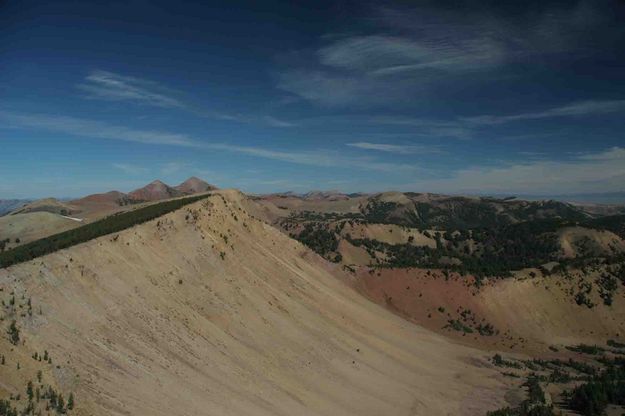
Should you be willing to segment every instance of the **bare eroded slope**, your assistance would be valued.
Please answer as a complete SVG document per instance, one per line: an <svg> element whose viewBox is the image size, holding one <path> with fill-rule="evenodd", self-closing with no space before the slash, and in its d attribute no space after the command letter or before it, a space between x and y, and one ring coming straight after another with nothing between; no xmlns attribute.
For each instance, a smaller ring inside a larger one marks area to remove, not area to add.
<svg viewBox="0 0 625 416"><path fill-rule="evenodd" d="M433 333L412 324L377 306L340 282L326 262L295 241L245 213L241 193L224 191L151 222L0 271L0 295L4 300L10 293L32 299L34 314L16 317L23 342L15 348L3 337L0 341L0 350L11 363L36 351L48 350L58 366L47 369L61 392L75 391L77 407L72 414L141 415L433 415L481 414L505 404L506 381L486 363L486 356L476 350L456 345ZM0 365L0 396L23 390L28 364L19 377L13 367Z"/></svg>

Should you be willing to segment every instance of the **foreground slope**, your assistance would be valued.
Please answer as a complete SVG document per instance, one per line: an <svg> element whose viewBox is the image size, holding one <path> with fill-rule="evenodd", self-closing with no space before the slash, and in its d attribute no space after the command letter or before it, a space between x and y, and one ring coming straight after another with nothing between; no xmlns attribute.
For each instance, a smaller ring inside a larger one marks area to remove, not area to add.
<svg viewBox="0 0 625 416"><path fill-rule="evenodd" d="M17 298L17 304L36 312L10 315L12 309L5 307L5 324L15 318L20 331L20 340L15 348L4 336L0 341L0 350L9 364L0 368L2 397L22 391L40 363L29 357L36 351L48 350L56 366L44 366L44 377L66 395L74 391L77 405L72 414L229 415L412 415L483 414L504 404L505 383L477 350L455 345L382 309L339 282L328 263L274 228L249 216L243 206L249 204L239 192L221 191L215 195L147 223L0 271L0 295L7 304L10 296ZM22 363L21 370L15 370L15 360Z"/></svg>

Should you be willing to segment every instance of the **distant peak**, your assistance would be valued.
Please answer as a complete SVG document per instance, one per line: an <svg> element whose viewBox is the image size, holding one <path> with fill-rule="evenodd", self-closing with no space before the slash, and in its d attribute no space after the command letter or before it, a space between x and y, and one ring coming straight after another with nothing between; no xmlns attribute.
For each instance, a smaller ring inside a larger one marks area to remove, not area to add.
<svg viewBox="0 0 625 416"><path fill-rule="evenodd" d="M208 190L212 190L217 189L214 185L212 185L205 181L197 177L192 176L174 188L186 194L190 194L208 191Z"/></svg>

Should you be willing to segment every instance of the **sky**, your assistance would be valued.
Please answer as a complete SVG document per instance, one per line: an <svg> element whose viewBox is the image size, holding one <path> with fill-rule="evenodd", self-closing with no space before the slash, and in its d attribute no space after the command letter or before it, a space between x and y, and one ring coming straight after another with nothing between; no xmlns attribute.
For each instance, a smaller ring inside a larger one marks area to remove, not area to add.
<svg viewBox="0 0 625 416"><path fill-rule="evenodd" d="M625 0L503 2L499 1L264 1L260 2L58 1L0 0L0 198L74 197L111 190L130 191L157 178L174 185L193 175L216 185L256 193L321 189L358 193L391 190L461 194L521 194L544 195L625 191Z"/></svg>

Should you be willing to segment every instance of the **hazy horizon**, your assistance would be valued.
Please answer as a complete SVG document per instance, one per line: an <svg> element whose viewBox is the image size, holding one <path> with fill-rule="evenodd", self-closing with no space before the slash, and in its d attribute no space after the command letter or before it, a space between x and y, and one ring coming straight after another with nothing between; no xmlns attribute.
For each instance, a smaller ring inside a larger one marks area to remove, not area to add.
<svg viewBox="0 0 625 416"><path fill-rule="evenodd" d="M584 203L614 205L621 205L625 204L625 192L605 192L569 194L524 194L502 193L441 193L433 191L425 191L421 192L397 189L384 189L368 191L345 191L340 189L318 188L312 188L305 190L298 191L287 189L279 189L275 191L264 193L257 193L249 192L253 195L264 195L272 193L277 194L292 194L300 196L310 193L317 192L335 192L345 194L372 194L388 192L408 192L440 194L454 196L479 197L507 198L511 198L530 201L537 200L553 200L572 203ZM80 198L94 194L100 194L114 191L118 191L124 193L128 193L148 185L148 183L138 183L137 185L129 188L119 189L106 189L94 190L83 194L71 195L64 195L44 194L30 197L12 198L0 198L0 201L5 200L14 200L29 201L46 198L54 198L62 201L66 201ZM177 181L165 184L172 187L180 184L185 180L192 177L187 177L183 180ZM223 189L219 184L212 183L210 184ZM157 178L152 181L162 181ZM198 178L204 181L205 178Z"/></svg>

